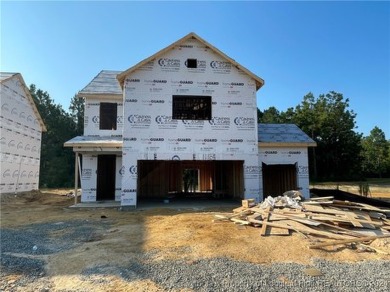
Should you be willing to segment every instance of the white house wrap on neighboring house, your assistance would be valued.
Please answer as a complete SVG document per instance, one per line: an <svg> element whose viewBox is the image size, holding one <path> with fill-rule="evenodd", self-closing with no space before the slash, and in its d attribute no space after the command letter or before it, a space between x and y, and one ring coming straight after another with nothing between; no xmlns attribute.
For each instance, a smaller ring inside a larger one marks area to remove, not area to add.
<svg viewBox="0 0 390 292"><path fill-rule="evenodd" d="M39 179L41 140L42 132L47 131L28 89L20 73L10 73L0 72L0 81L1 87L0 91L1 101L0 128L1 133L0 138L1 170L0 193L16 193L26 191L34 190L39 188Z"/></svg>
<svg viewBox="0 0 390 292"><path fill-rule="evenodd" d="M171 45L123 72L113 71L101 71L77 96L85 98L85 119L84 136L77 137L65 143L65 147L73 147L77 157L82 156L81 171L82 202L101 200L118 200L124 206L136 206L138 199L174 196L211 196L215 198L254 198L259 201L263 196L261 164L258 142L257 108L256 93L265 82L260 78L195 34L191 33ZM307 185L299 182L294 186Z"/></svg>

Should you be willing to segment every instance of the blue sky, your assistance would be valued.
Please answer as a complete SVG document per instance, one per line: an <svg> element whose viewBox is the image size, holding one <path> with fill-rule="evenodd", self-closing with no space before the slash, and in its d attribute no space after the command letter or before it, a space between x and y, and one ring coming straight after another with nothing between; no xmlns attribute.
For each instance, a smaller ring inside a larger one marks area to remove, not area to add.
<svg viewBox="0 0 390 292"><path fill-rule="evenodd" d="M20 72L28 85L34 83L39 88L48 92L53 99L67 110L72 97L87 84L103 69L125 70L189 33L194 32L257 75L265 79L265 86L257 93L258 107L262 110L275 106L280 112L300 104L304 95L311 92L316 96L333 90L341 93L350 100L350 109L357 113L357 132L367 135L376 125L385 132L386 138L390 140L390 2L357 2L353 1L333 2L306 1L302 2L268 2L262 1L242 2L182 2L140 2L122 1L116 2L68 1L36 2L1 1L1 71Z"/></svg>

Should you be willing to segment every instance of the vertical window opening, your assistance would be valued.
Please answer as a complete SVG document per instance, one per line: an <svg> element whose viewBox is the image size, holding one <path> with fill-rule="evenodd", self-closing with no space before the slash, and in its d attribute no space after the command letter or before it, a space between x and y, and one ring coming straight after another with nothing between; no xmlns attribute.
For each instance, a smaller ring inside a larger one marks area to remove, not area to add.
<svg viewBox="0 0 390 292"><path fill-rule="evenodd" d="M100 103L100 120L99 129L102 130L116 130L117 128L117 103Z"/></svg>

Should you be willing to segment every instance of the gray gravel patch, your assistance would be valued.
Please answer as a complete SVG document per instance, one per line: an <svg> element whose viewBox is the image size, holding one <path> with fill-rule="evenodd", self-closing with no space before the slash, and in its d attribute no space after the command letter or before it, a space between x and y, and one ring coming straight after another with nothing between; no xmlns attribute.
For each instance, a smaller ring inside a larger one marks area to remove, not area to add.
<svg viewBox="0 0 390 292"><path fill-rule="evenodd" d="M267 265L254 264L225 258L204 259L196 261L169 260L159 261L153 261L145 255L142 260L130 262L126 267L101 266L84 270L83 275L87 278L93 279L92 275L117 275L127 281L149 279L161 286L167 291L174 291L180 289L191 289L195 291L315 291L390 291L390 267L388 261L367 261L359 263L339 263L320 260L315 260L312 265L305 265L293 263L278 263ZM309 276L303 272L308 268L315 268L321 272L321 276Z"/></svg>
<svg viewBox="0 0 390 292"><path fill-rule="evenodd" d="M61 252L74 248L86 242L93 241L101 238L101 232L111 227L111 224L109 220L100 221L96 220L70 220L72 221L48 223L33 224L18 228L4 228L0 229L0 245L1 249L0 260L0 278L8 274L15 274L24 275L13 285L23 287L27 283L31 283L45 276L45 268L46 262L43 256ZM0 287L0 290L9 290L10 287Z"/></svg>
<svg viewBox="0 0 390 292"><path fill-rule="evenodd" d="M193 260L155 260L158 251L152 251L133 256L125 266L117 266L113 263L85 269L82 273L81 277L99 286L105 284L110 279L104 276L117 276L128 282L149 279L167 291L177 291L181 289L189 289L200 292L209 291L313 291L390 291L390 261L365 261L357 263L340 263L316 259L309 265L293 263L256 264L225 258L220 258ZM50 291L52 287L50 278L45 276L45 256L74 248L86 242L100 240L105 230L111 228L112 223L108 220L70 220L72 221L28 225L22 228L12 229L0 229L1 256L0 287L0 291L13 291L25 287L33 287L35 291ZM2 280L8 273L15 273L23 276L11 283ZM304 272L309 268L313 268L318 271L319 276L311 276ZM176 251L179 253L190 253L191 249Z"/></svg>

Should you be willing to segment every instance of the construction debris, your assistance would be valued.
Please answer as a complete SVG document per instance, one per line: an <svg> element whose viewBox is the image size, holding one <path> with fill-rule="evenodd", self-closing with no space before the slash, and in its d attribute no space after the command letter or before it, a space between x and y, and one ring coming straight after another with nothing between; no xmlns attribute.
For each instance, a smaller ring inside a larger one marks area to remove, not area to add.
<svg viewBox="0 0 390 292"><path fill-rule="evenodd" d="M390 237L390 209L381 208L366 204L347 201L336 200L331 196L301 201L302 197L299 192L291 191L283 194L283 196L275 197L267 197L264 201L259 204L255 204L254 200L242 200L242 206L233 210L233 213L221 215L215 215L215 221L231 221L236 224L248 226L259 227L261 236L276 235L288 235L293 231L303 235L312 242L308 247L312 249L338 245L353 244L359 244L366 250L380 252L378 249L372 248L362 243L369 243L376 239L381 238ZM332 241L323 241L323 239L332 239Z"/></svg>

